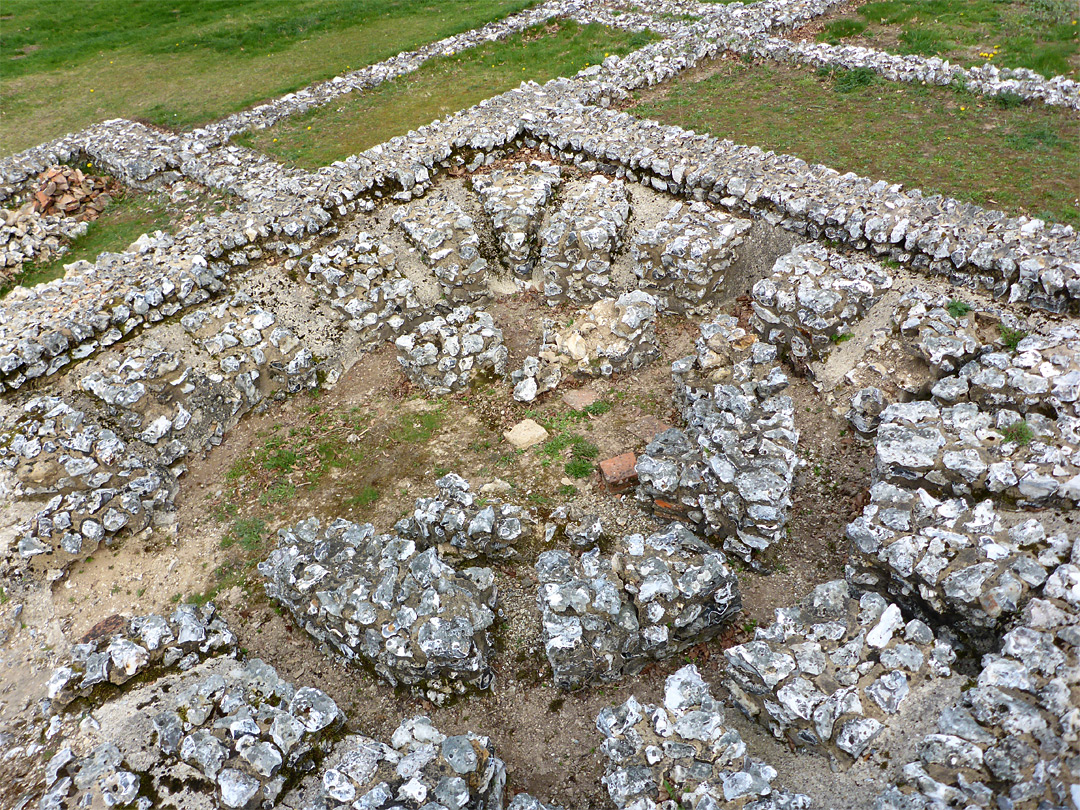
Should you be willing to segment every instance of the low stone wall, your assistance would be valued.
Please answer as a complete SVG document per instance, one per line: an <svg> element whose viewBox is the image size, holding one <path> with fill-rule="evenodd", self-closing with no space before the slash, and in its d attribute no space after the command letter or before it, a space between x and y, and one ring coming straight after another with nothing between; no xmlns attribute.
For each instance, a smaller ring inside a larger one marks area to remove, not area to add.
<svg viewBox="0 0 1080 810"><path fill-rule="evenodd" d="M398 337L395 342L398 352L398 360L409 379L433 394L442 395L468 387L473 380L486 374L500 376L505 374L508 351L503 344L502 330L496 327L489 313L463 305L456 308L445 317L439 316L419 324L414 332Z"/></svg>
<svg viewBox="0 0 1080 810"><path fill-rule="evenodd" d="M487 262L478 252L479 240L474 221L453 201L445 197L429 196L422 201L398 209L393 217L419 252L422 259L434 272L447 299L454 303L470 303L487 296Z"/></svg>
<svg viewBox="0 0 1080 810"><path fill-rule="evenodd" d="M613 181L601 175L594 175L579 192L569 197L551 217L549 224L540 234L540 257L539 270L543 283L543 293L549 304L569 301L587 304L612 292L611 264L621 245L630 210L624 185L620 180Z"/></svg>
<svg viewBox="0 0 1080 810"><path fill-rule="evenodd" d="M877 432L874 479L904 486L923 487L934 494L979 497L991 494L1017 501L1022 506L1061 504L1071 507L1080 499L1080 471L1072 456L1080 444L1075 417L1060 417L1056 421L1032 412L1022 421L1014 411L987 412L970 402L942 408L925 401L892 404L883 411Z"/></svg>
<svg viewBox="0 0 1080 810"><path fill-rule="evenodd" d="M542 612L545 651L553 671L555 684L564 689L575 689L594 681L609 682L639 671L648 661L668 658L689 647L714 637L741 606L736 577L727 564L724 556L676 523L664 531L647 537L632 534L619 540L611 557L602 556L598 548L584 553L579 558L560 550L542 552L537 561L538 605Z"/></svg>
<svg viewBox="0 0 1080 810"><path fill-rule="evenodd" d="M771 766L751 758L739 733L726 725L721 703L712 697L709 686L692 664L674 673L665 680L663 705L643 704L633 697L619 706L602 710L595 722L604 739L600 749L608 759L604 783L615 806L621 810L658 810L672 806L704 810L719 808L758 810L804 810L812 806L809 797L772 786L777 774ZM666 794L669 799L656 801Z"/></svg>
<svg viewBox="0 0 1080 810"><path fill-rule="evenodd" d="M738 259L737 249L752 226L749 221L728 216L710 209L702 203L692 203L688 206L676 203L655 226L639 231L632 244L632 250L635 261L634 272L641 281L640 288L649 291L657 297L661 309L669 312L701 315L708 312L717 296L722 295L726 269Z"/></svg>
<svg viewBox="0 0 1080 810"><path fill-rule="evenodd" d="M771 275L757 282L752 288L753 327L761 339L805 362L822 358L840 340L849 334L851 324L862 317L892 285L892 278L881 264L861 256L846 256L815 243L798 247L775 263Z"/></svg>
<svg viewBox="0 0 1080 810"><path fill-rule="evenodd" d="M1039 517L996 508L990 499L974 504L958 498L939 500L923 490L902 489L882 481L870 488L871 501L860 516L846 528L853 545L849 578L856 586L879 591L937 624L945 624L983 651L997 644L1004 628L1032 595L1040 592L1051 571L1067 559L1074 541L1064 532L1046 529Z"/></svg>
<svg viewBox="0 0 1080 810"><path fill-rule="evenodd" d="M729 665L724 682L740 709L770 730L774 736L801 747L820 747L846 766L863 757L908 695L932 679L950 676L955 654L949 645L935 638L929 626L918 620L905 621L900 608L872 592L857 600L849 595L847 582L840 580L817 587L798 607L777 610L775 623L755 632L755 640L723 651Z"/></svg>
<svg viewBox="0 0 1080 810"><path fill-rule="evenodd" d="M503 263L515 276L530 277L539 253L538 234L545 208L562 182L561 168L551 162L535 161L516 163L507 170L494 170L491 174L475 176L472 182L473 188L479 195L490 225L495 235Z"/></svg>
<svg viewBox="0 0 1080 810"><path fill-rule="evenodd" d="M686 521L702 534L722 540L724 550L756 565L758 554L781 539L791 503L798 439L790 397L777 395L787 386L787 379L776 365L776 348L756 341L729 316L702 326L697 356L679 359L672 365L676 404L682 408L686 430L671 429L653 439L637 462L637 498L646 510L662 516Z"/></svg>
<svg viewBox="0 0 1080 810"><path fill-rule="evenodd" d="M890 81L938 85L957 85L972 93L989 96L1015 95L1023 99L1076 110L1080 108L1080 84L1064 76L1047 77L1026 68L1004 68L989 63L968 69L933 56L927 57L914 54L900 55L855 45L831 45L826 43L802 41L798 42L776 37L761 37L745 42L727 42L736 52L786 63L800 64L816 68L869 69Z"/></svg>
<svg viewBox="0 0 1080 810"><path fill-rule="evenodd" d="M348 661L368 664L388 684L408 686L436 704L470 689L487 689L491 682L488 631L494 619L496 592L490 569L470 568L460 572L443 562L435 547L420 551L415 542L395 535L378 535L371 524L355 524L339 519L323 529L314 517L280 533L278 546L258 569L268 579L267 594L284 605L303 629L315 638L330 645Z"/></svg>

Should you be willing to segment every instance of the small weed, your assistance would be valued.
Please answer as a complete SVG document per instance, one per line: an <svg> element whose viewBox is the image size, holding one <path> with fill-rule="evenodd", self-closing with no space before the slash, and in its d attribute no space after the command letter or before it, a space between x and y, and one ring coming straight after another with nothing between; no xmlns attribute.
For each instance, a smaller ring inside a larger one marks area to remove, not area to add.
<svg viewBox="0 0 1080 810"><path fill-rule="evenodd" d="M421 413L403 414L397 429L391 433L391 439L396 442L411 443L424 442L428 441L441 425L444 414L441 405L438 409Z"/></svg>
<svg viewBox="0 0 1080 810"><path fill-rule="evenodd" d="M856 68L851 70L841 69L833 70L833 85L835 90L840 93L849 93L877 82L877 76L874 71L868 68Z"/></svg>
<svg viewBox="0 0 1080 810"><path fill-rule="evenodd" d="M839 345L847 341L852 339L853 335L850 333L835 333L830 336L830 341L835 345Z"/></svg>
<svg viewBox="0 0 1080 810"><path fill-rule="evenodd" d="M947 304L946 309L951 317L958 319L968 314L972 309L971 305L959 299L954 298Z"/></svg>
<svg viewBox="0 0 1080 810"><path fill-rule="evenodd" d="M366 485L359 490L356 494L345 499L345 504L350 507L366 507L376 502L379 498L380 494L376 487L372 485Z"/></svg>
<svg viewBox="0 0 1080 810"><path fill-rule="evenodd" d="M145 587L137 589L136 594L137 598L141 598L144 594L146 590L146 588Z"/></svg>
<svg viewBox="0 0 1080 810"><path fill-rule="evenodd" d="M291 472L300 459L299 454L293 450L285 448L278 449L263 460L262 465L264 469L287 473Z"/></svg>
<svg viewBox="0 0 1080 810"><path fill-rule="evenodd" d="M558 697L551 700L549 704L549 712L554 713L559 712L565 703L565 699L561 697Z"/></svg>
<svg viewBox="0 0 1080 810"><path fill-rule="evenodd" d="M578 489L569 483L564 485L560 485L556 491L559 496L564 497L572 497L578 494Z"/></svg>
<svg viewBox="0 0 1080 810"><path fill-rule="evenodd" d="M1002 341L1006 347L1012 351L1016 351L1020 342L1028 336L1028 332L1018 329L1013 329L1003 324L999 324L999 331L1001 335Z"/></svg>
<svg viewBox="0 0 1080 810"><path fill-rule="evenodd" d="M598 401L582 409L581 413L591 416L596 416L604 414L611 411L612 407L610 403L602 401Z"/></svg>
<svg viewBox="0 0 1080 810"><path fill-rule="evenodd" d="M267 506L283 504L290 502L294 497L296 493L296 488L293 484L286 482L280 482L259 496L259 503L263 506Z"/></svg>
<svg viewBox="0 0 1080 810"><path fill-rule="evenodd" d="M994 96L994 102L1000 107L1004 109L1014 109L1025 105L1026 101L1023 97L1016 93L1010 92L1005 92Z"/></svg>
<svg viewBox="0 0 1080 810"><path fill-rule="evenodd" d="M1034 431L1026 421L1020 420L1009 425L1002 429L1001 432L1006 442L1016 443L1021 446L1028 446L1035 437Z"/></svg>
<svg viewBox="0 0 1080 810"><path fill-rule="evenodd" d="M6 592L6 590L2 587L0 587L0 605L6 604L10 599Z"/></svg>
<svg viewBox="0 0 1080 810"><path fill-rule="evenodd" d="M221 548L228 548L238 544L247 552L261 551L265 543L264 536L267 526L263 520L256 518L236 519L227 535L221 541Z"/></svg>
<svg viewBox="0 0 1080 810"><path fill-rule="evenodd" d="M564 470L569 477L576 479L583 479L588 477L593 472L594 466L591 461L584 459L574 458L564 466Z"/></svg>

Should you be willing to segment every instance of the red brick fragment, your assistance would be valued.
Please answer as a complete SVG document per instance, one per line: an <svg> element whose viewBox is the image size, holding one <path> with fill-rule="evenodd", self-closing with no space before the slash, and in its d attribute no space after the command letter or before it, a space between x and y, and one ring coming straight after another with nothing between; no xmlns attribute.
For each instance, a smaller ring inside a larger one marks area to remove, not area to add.
<svg viewBox="0 0 1080 810"><path fill-rule="evenodd" d="M605 460L599 464L603 481L611 491L618 493L626 491L637 484L637 475L635 470L636 458L634 452L627 452Z"/></svg>

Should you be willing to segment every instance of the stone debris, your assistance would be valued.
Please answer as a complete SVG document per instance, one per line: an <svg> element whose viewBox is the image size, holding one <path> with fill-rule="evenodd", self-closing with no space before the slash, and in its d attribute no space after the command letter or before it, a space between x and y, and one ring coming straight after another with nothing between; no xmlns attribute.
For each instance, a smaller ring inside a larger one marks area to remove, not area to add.
<svg viewBox="0 0 1080 810"><path fill-rule="evenodd" d="M621 245L630 210L628 196L623 182L595 174L579 191L571 193L540 234L540 271L545 299L552 304L568 301L587 304L612 293L611 265Z"/></svg>
<svg viewBox="0 0 1080 810"><path fill-rule="evenodd" d="M738 258L738 249L751 227L749 220L735 218L715 210L700 202L687 204L675 203L660 221L651 227L640 230L632 242L635 275L641 280L640 287L654 294L662 311L686 314L706 314L719 297L724 297L725 272Z"/></svg>
<svg viewBox="0 0 1080 810"><path fill-rule="evenodd" d="M622 294L618 299L600 299L587 310L580 310L571 325L554 333L554 344L542 348L539 355L540 364L558 362L569 372L590 376L610 377L614 373L637 371L660 355L659 345L655 333L655 324L657 313L657 301L651 294L638 290Z"/></svg>
<svg viewBox="0 0 1080 810"><path fill-rule="evenodd" d="M507 810L565 810L567 809L559 805L549 804L545 803L526 793L521 793L516 795L507 807Z"/></svg>
<svg viewBox="0 0 1080 810"><path fill-rule="evenodd" d="M350 328L359 334L364 348L373 349L414 327L426 314L416 296L413 283L401 275L396 266L396 254L368 231L358 231L335 241L312 256L307 267L307 280L343 319Z"/></svg>
<svg viewBox="0 0 1080 810"><path fill-rule="evenodd" d="M538 604L542 612L545 652L552 667L555 684L564 689L576 689L595 681L609 682L637 672L651 660L664 659L715 636L741 606L737 581L723 554L703 542L678 523L647 538L635 533L616 541L614 553L608 558L595 548L577 557L560 550L544 551L537 560Z"/></svg>
<svg viewBox="0 0 1080 810"><path fill-rule="evenodd" d="M608 759L603 783L618 810L666 810L677 807L692 810L718 810L722 808L756 810L806 810L812 806L809 797L772 786L778 774L772 766L748 757L747 747L738 732L726 725L722 704L716 700L694 665L688 665L666 678L663 705L641 704L634 696L618 707L602 709L595 722L604 739L600 749Z"/></svg>
<svg viewBox="0 0 1080 810"><path fill-rule="evenodd" d="M41 172L33 186L26 191L27 200L22 206L0 210L0 277L15 278L27 261L45 262L64 254L67 250L67 243L83 235L87 229L86 223L94 221L120 191L119 183L107 177L88 175L79 169L63 165L54 165Z"/></svg>
<svg viewBox="0 0 1080 810"><path fill-rule="evenodd" d="M870 489L870 503L846 529L853 551L848 579L858 587L880 591L906 607L920 612L935 625L945 623L982 649L997 643L1006 622L1011 621L1029 598L1041 591L1051 572L1067 558L1074 541L1064 532L1048 532L1039 515L1002 512L989 499L973 505L960 498L939 500L921 489L912 492L881 481Z"/></svg>
<svg viewBox="0 0 1080 810"><path fill-rule="evenodd" d="M1071 507L1080 499L1080 469L1077 465L1080 422L1074 417L1061 416L1056 420L1031 412L1024 418L1014 411L986 412L970 401L942 409L927 401L891 404L882 413L876 439L874 481L910 487L923 487L933 495L982 497L990 495L1015 501L1022 506L1037 506L1061 503Z"/></svg>
<svg viewBox="0 0 1080 810"><path fill-rule="evenodd" d="M871 440L875 437L882 413L888 404L882 391L878 388L870 386L857 391L851 400L851 406L846 414L846 418L858 435L865 439Z"/></svg>
<svg viewBox="0 0 1080 810"><path fill-rule="evenodd" d="M531 419L524 419L516 424L509 430L503 433L504 438L516 449L524 450L547 440L549 433L543 426Z"/></svg>
<svg viewBox="0 0 1080 810"><path fill-rule="evenodd" d="M517 277L530 277L537 260L539 248L538 234L545 207L562 181L560 167L553 163L533 160L529 164L515 163L506 170L495 170L486 175L473 176L472 186L480 198L495 235L503 263Z"/></svg>
<svg viewBox="0 0 1080 810"><path fill-rule="evenodd" d="M677 403L682 403L686 429L669 429L652 440L638 460L636 470L639 480L636 496L645 509L660 516L682 520L704 535L722 540L724 550L756 565L756 555L783 538L797 461L798 432L794 429L794 410L790 397L777 395L787 386L787 379L775 363L776 347L757 342L729 316L703 326L697 356L680 359L673 364ZM718 377L737 384L715 384L711 390L697 387ZM734 364L728 361L745 356Z"/></svg>
<svg viewBox="0 0 1080 810"><path fill-rule="evenodd" d="M451 472L436 481L437 497L417 499L413 514L396 523L394 529L399 536L414 541L419 549L435 546L442 555L468 559L482 558L492 560L514 559L520 555L516 546L529 543L534 530L535 518L519 506L503 503L496 498L484 498L481 504L471 492L469 482Z"/></svg>
<svg viewBox="0 0 1080 810"><path fill-rule="evenodd" d="M170 509L177 489L175 476L160 462L136 452L111 429L57 397L35 397L15 413L14 418L4 424L5 434L0 445L0 466L15 473L21 497L47 501L28 523L17 527L19 557L37 568L62 572L71 562L89 557L103 542L108 544L120 533L136 534L148 526L155 513Z"/></svg>
<svg viewBox="0 0 1080 810"><path fill-rule="evenodd" d="M50 711L55 712L80 698L100 704L117 690L107 690L104 685L122 686L135 677L172 670L187 671L209 657L234 653L236 646L236 638L217 614L213 604L209 603L200 608L188 604L180 605L169 618L151 614L124 620L120 632L73 645L68 664L54 671L48 682L48 696L51 702Z"/></svg>
<svg viewBox="0 0 1080 810"><path fill-rule="evenodd" d="M409 810L444 808L448 810L503 810L506 770L489 738L470 733L449 736L439 731L426 716L418 715L402 721L387 744L363 735L346 735L319 766L315 778L308 778L300 788L285 796L280 805L284 810L334 810L338 808L394 808Z"/></svg>
<svg viewBox="0 0 1080 810"><path fill-rule="evenodd" d="M754 640L723 651L728 664L724 682L738 707L780 738L800 747L819 747L846 766L872 750L873 742L912 691L937 678L948 677L956 657L951 645L935 637L929 626L920 620L905 621L899 607L873 592L856 599L849 595L848 584L840 580L818 586L798 607L778 609L774 624L756 630Z"/></svg>
<svg viewBox="0 0 1080 810"><path fill-rule="evenodd" d="M144 810L165 806L231 808L274 806L287 784L307 771L330 751L344 719L336 704L321 690L309 687L296 688L279 677L274 669L256 658L242 663L217 656L180 673L130 687L97 712L93 724L80 724L67 735L45 769L45 794L40 805L43 810L83 807L131 807Z"/></svg>
<svg viewBox="0 0 1080 810"><path fill-rule="evenodd" d="M393 221L400 226L423 260L434 272L447 299L453 303L470 303L487 296L487 261L478 253L479 239L473 219L443 192L436 192L415 203L400 208L393 214Z"/></svg>
<svg viewBox="0 0 1080 810"><path fill-rule="evenodd" d="M342 655L348 661L369 665L386 683L407 686L438 704L469 689L487 689L491 682L489 629L494 621L496 592L492 570L470 567L459 572L444 562L434 545L422 550L414 540L392 534L378 535L371 524L355 524L339 518L323 529L313 517L279 533L278 547L257 568L267 580L267 595L284 605L304 630Z"/></svg>
<svg viewBox="0 0 1080 810"><path fill-rule="evenodd" d="M454 309L445 317L439 316L419 324L413 332L398 337L395 342L398 352L398 360L408 378L437 397L469 387L473 381L486 375L498 377L505 375L508 350L503 344L503 334L488 313L463 305Z"/></svg>
<svg viewBox="0 0 1080 810"><path fill-rule="evenodd" d="M761 338L804 362L820 359L849 334L852 323L864 317L867 311L893 284L892 276L877 262L858 255L845 255L816 243L801 245L775 262L771 275L755 283L752 290L753 327Z"/></svg>

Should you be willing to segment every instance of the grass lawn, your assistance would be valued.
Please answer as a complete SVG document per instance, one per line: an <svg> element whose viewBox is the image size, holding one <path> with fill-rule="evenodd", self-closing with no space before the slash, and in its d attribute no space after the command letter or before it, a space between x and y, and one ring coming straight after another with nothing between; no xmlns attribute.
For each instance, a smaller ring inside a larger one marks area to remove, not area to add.
<svg viewBox="0 0 1080 810"><path fill-rule="evenodd" d="M198 218L212 212L220 212L223 207L220 200L202 195L193 195L184 207L186 213L161 192L144 193L128 191L105 209L97 219L88 224L87 232L72 243L68 252L56 259L42 263L24 264L22 273L17 277L17 286L30 287L63 277L65 265L80 260L94 261L102 252L121 252L144 233L151 233L157 230L174 231L183 218ZM16 285L0 285L0 298L5 297Z"/></svg>
<svg viewBox="0 0 1080 810"><path fill-rule="evenodd" d="M953 89L884 82L868 71L846 71L833 75L774 64L749 65L733 60L716 60L703 69L643 94L630 113L769 150L796 155L807 161L915 187L1013 213L1025 212L1053 221L1080 225L1080 171L1080 127L1075 114L1039 105L1016 105L978 97Z"/></svg>
<svg viewBox="0 0 1080 810"><path fill-rule="evenodd" d="M570 76L590 64L598 63L608 54L625 54L651 41L654 35L610 29L597 25L582 26L573 21L553 21L500 42L489 43L451 56L433 59L417 71L362 93L345 96L340 103L327 105L284 120L273 127L241 136L237 142L264 152L286 163L311 168L341 159L515 87L529 79L543 82L559 76Z"/></svg>
<svg viewBox="0 0 1080 810"><path fill-rule="evenodd" d="M0 7L0 154L10 154L110 117L137 118L176 128L195 126L310 84L478 26L530 6L534 0L209 0L83 0L67 3L43 3L38 0L6 0Z"/></svg>
<svg viewBox="0 0 1080 810"><path fill-rule="evenodd" d="M1075 0L885 0L867 3L828 21L817 37L821 42L857 44L903 54L937 55L963 65L981 65L988 61L1003 67L1026 67L1047 76L1076 75L1080 69L1080 11Z"/></svg>

